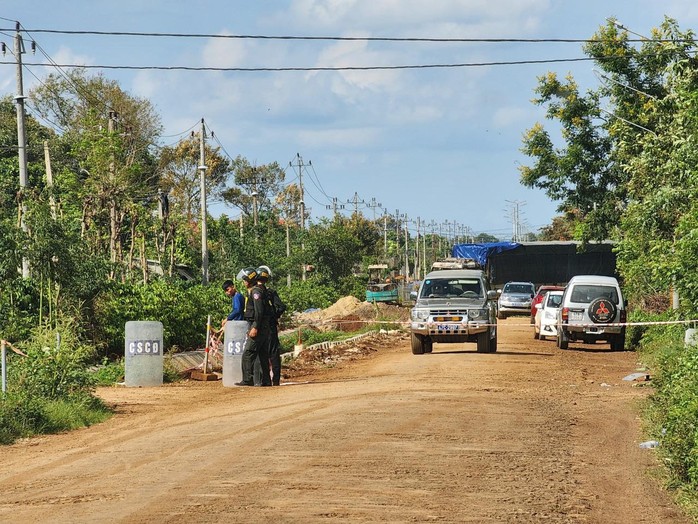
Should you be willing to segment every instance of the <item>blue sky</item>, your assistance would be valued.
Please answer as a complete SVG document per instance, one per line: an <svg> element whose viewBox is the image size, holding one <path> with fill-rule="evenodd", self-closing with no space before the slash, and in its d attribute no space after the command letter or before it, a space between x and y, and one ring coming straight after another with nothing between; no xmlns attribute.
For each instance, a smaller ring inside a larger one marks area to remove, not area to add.
<svg viewBox="0 0 698 524"><path fill-rule="evenodd" d="M117 81L129 93L152 101L165 127L163 143L173 143L203 118L230 156L243 155L256 165L276 161L285 167L299 155L313 166L303 171L303 182L313 221L330 214L326 207L336 198L349 214L355 194L366 203L358 206L370 219L375 211L365 204L381 203L376 213L406 214L410 220L443 225L445 221L510 240L515 209L526 230L535 232L554 218L557 206L540 191L521 187L517 165L531 163L520 151L522 134L544 115L531 101L538 77L550 71L574 76L583 91L599 85L590 62L362 71L224 72L220 71L104 70L102 74ZM258 2L246 0L204 0L198 1L150 0L92 1L2 0L0 18L19 21L25 29L239 35L431 38L522 38L527 39L588 38L611 16L636 33L647 34L667 16L677 19L682 29L698 29L698 4L693 0L634 0L574 2L570 0L290 0ZM32 33L39 46L58 64L243 68L446 64L582 58L581 43L461 43L135 37L54 34ZM0 94L15 94L15 67L0 64ZM25 76L25 91L54 69L31 65ZM239 210L218 205L211 211L237 217ZM287 182L297 182L298 169L287 169ZM12 31L3 31L0 39L12 47ZM14 23L0 19L0 28L14 29ZM24 59L46 63L44 55Z"/></svg>

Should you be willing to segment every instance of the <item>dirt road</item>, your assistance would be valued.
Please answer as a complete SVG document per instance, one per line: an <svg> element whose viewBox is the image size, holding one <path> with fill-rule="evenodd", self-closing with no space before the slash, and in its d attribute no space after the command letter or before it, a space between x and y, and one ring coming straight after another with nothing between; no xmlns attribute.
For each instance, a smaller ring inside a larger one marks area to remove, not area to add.
<svg viewBox="0 0 698 524"><path fill-rule="evenodd" d="M433 355L412 356L406 338L393 345L387 340L369 356L297 379L300 383L274 388L223 388L221 383L188 383L156 388L109 388L98 392L118 413L104 424L67 434L31 439L0 449L0 522L115 522L138 523L183 522L508 522L671 523L686 522L648 473L656 462L654 451L638 448L641 437L635 406L649 391L621 379L637 369L634 352L609 352L604 345L571 345L568 351L559 351L553 341L535 341L525 316L501 321L497 354L476 354L474 344L435 345Z"/></svg>

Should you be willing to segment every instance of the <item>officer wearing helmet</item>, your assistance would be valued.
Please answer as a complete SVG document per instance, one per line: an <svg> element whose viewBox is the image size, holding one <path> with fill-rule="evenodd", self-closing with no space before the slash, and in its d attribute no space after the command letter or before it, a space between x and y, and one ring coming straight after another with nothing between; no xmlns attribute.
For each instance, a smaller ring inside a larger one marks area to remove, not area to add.
<svg viewBox="0 0 698 524"><path fill-rule="evenodd" d="M272 385L276 386L280 385L281 370L280 344L278 332L279 319L286 310L286 306L281 299L276 291L272 288L267 287L268 281L272 278L272 273L268 266L263 265L257 269L258 277L257 275L258 282L265 291L266 295L265 301L271 312L270 321L270 331L268 347L269 364L271 371L271 377ZM255 362L255 377L261 376L261 363Z"/></svg>
<svg viewBox="0 0 698 524"><path fill-rule="evenodd" d="M246 286L248 294L246 298L243 317L248 323L248 331L242 356L242 381L234 384L238 386L254 386L253 372L254 362L258 357L261 366L262 374L261 386L271 386L268 355L268 345L270 325L269 321L270 317L268 307L265 303L265 290L257 284L258 274L254 268L244 268L237 275L238 280L242 280Z"/></svg>

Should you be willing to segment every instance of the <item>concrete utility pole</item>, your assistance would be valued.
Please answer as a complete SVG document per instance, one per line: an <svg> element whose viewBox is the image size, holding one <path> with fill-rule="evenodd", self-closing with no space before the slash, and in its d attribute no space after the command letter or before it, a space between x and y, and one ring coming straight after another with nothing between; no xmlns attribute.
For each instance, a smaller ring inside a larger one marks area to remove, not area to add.
<svg viewBox="0 0 698 524"><path fill-rule="evenodd" d="M416 232L414 254L414 274L413 276L414 280L418 280L421 269L420 243L420 237L421 221L420 217L417 217L416 225L417 227Z"/></svg>
<svg viewBox="0 0 698 524"><path fill-rule="evenodd" d="M525 202L517 200L512 201L506 200L506 202L512 204L511 219L512 217L512 241L517 242L522 241L523 237L523 229L520 216L520 206L525 205Z"/></svg>
<svg viewBox="0 0 698 524"><path fill-rule="evenodd" d="M373 211L373 220L375 223L376 219L376 208L381 208L382 204L378 202L377 202L375 197L372 197L371 202L367 203L367 207L371 208Z"/></svg>
<svg viewBox="0 0 698 524"><path fill-rule="evenodd" d="M300 201L300 220L301 228L305 230L305 212L304 191L302 177L303 168L307 166L312 166L312 162L308 160L308 164L304 164L302 158L298 152L297 155L297 163L299 179ZM288 165L293 166L292 161Z"/></svg>
<svg viewBox="0 0 698 524"><path fill-rule="evenodd" d="M305 231L305 218L306 210L305 212L304 192L302 180L302 176L303 168L307 166L312 166L312 162L308 160L308 164L304 164L302 158L298 152L297 154L297 162L299 178L300 202L300 222L302 231ZM303 260L302 267L302 280L306 281L306 274L307 270L305 260ZM304 242L301 242L301 251L304 251ZM290 161L289 166L293 165Z"/></svg>
<svg viewBox="0 0 698 524"><path fill-rule="evenodd" d="M206 184L205 175L207 167L205 164L205 123L203 118L201 119L200 142L200 160L198 168L200 176L200 196L201 218L201 241L202 263L202 286L208 285L208 269L209 264L207 242L207 212L206 189Z"/></svg>
<svg viewBox="0 0 698 524"><path fill-rule="evenodd" d="M332 204L330 205L326 205L326 209L330 210L330 208L333 212L333 217L336 217L338 214L338 210L342 209L342 211L345 207L344 204L338 204L338 198L333 196L332 200Z"/></svg>
<svg viewBox="0 0 698 524"><path fill-rule="evenodd" d="M353 199L349 199L348 198L347 203L355 205L354 206L354 214L358 214L358 208L359 204L363 204L366 202L362 199L360 199L357 192L355 192Z"/></svg>
<svg viewBox="0 0 698 524"><path fill-rule="evenodd" d="M25 195L25 190L28 185L27 157L26 144L25 117L25 97L23 93L22 58L21 54L25 52L20 30L20 23L16 22L16 33L14 45L14 52L17 66L16 73L17 94L15 97L16 107L18 138L19 187L20 186L19 202L20 210L20 227L25 234L28 234L28 227L25 220L27 209L24 201ZM29 278L30 274L29 267L29 260L23 255L21 272L23 278Z"/></svg>
<svg viewBox="0 0 698 524"><path fill-rule="evenodd" d="M384 241L384 256L387 260L388 245L387 244L387 220L388 216L387 211L384 211L383 221L384 223L383 227Z"/></svg>
<svg viewBox="0 0 698 524"><path fill-rule="evenodd" d="M408 221L408 217L406 213L403 218L404 218L404 223L405 245L405 249L404 253L405 255L405 280L408 281L410 272L409 261L409 246Z"/></svg>
<svg viewBox="0 0 698 524"><path fill-rule="evenodd" d="M117 245L119 237L116 203L116 196L111 194L109 200L110 230L110 258L112 265L110 272L110 276L112 279L116 277L115 271L117 259ZM110 143L113 143L114 134L116 130L116 126L118 115L115 111L109 111L108 116L108 131ZM114 188L115 184L115 173L116 163L114 154L110 154L109 169L109 177L110 183Z"/></svg>

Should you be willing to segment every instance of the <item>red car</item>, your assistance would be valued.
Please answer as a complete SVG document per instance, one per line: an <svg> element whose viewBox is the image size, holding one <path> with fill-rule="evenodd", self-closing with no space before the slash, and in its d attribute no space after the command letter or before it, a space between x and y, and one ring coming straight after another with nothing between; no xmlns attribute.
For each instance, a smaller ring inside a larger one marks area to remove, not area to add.
<svg viewBox="0 0 698 524"><path fill-rule="evenodd" d="M533 324L535 323L536 308L536 304L541 303L543 299L545 294L549 291L564 291L565 287L563 286L547 285L543 285L538 288L536 294L532 300L531 307L531 312L530 323Z"/></svg>

